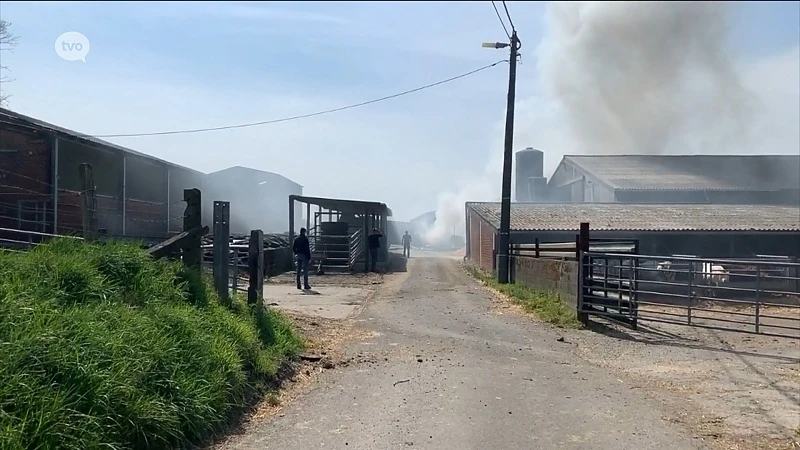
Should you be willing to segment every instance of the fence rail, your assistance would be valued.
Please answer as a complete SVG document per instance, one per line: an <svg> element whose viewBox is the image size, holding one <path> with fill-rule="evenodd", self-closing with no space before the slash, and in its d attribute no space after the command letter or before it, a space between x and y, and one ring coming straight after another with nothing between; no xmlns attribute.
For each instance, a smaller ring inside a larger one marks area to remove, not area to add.
<svg viewBox="0 0 800 450"><path fill-rule="evenodd" d="M580 253L578 240L571 242L540 242L538 237L533 244L520 243L511 245L511 256L559 259L577 261ZM610 239L592 239L589 244L590 251L624 253L634 253L638 252L638 240Z"/></svg>
<svg viewBox="0 0 800 450"><path fill-rule="evenodd" d="M789 258L755 259L718 259L681 256L661 256L595 252L591 251L583 253L582 266L583 273L580 306L581 312L617 320L634 326L643 321L695 326L696 327L784 337L800 338L800 265Z"/></svg>
<svg viewBox="0 0 800 450"><path fill-rule="evenodd" d="M569 261L575 268L561 264L556 274L538 274L530 279L545 286L557 286L569 295L562 282L577 274L577 313L582 322L588 325L589 317L601 317L637 328L641 322L662 323L787 338L800 339L800 263L796 256L756 255L746 258L703 258L692 255L639 255L639 241L634 239L590 238L589 223L582 223L575 242L541 242L512 244L512 256L516 258L537 258ZM557 276L557 280L546 277Z"/></svg>

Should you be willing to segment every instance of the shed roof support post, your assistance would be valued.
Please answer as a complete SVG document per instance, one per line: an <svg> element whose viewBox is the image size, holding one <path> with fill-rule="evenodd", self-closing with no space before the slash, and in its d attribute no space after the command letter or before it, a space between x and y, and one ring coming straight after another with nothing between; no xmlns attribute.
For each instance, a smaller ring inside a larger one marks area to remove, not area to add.
<svg viewBox="0 0 800 450"><path fill-rule="evenodd" d="M294 238L294 232L295 224L294 217L295 199L293 195L289 195L289 237L290 245L292 245Z"/></svg>
<svg viewBox="0 0 800 450"><path fill-rule="evenodd" d="M364 242L362 252L363 259L365 263L365 267L364 271L368 272L370 267L369 254L368 243L369 245L369 220L368 209L364 208L363 227L364 231L363 236Z"/></svg>
<svg viewBox="0 0 800 450"><path fill-rule="evenodd" d="M171 200L170 193L171 185L171 181L170 177L172 173L167 165L167 180L166 182L167 186L166 193L167 197L166 208L167 230L167 234L169 234L171 230L170 202Z"/></svg>
<svg viewBox="0 0 800 450"><path fill-rule="evenodd" d="M53 148L52 152L53 154L51 162L52 168L52 174L53 178L52 182L53 196L53 234L58 234L58 190L59 192L58 174L59 160L58 137L54 134L53 141Z"/></svg>
<svg viewBox="0 0 800 450"><path fill-rule="evenodd" d="M126 236L126 213L127 205L126 207L127 187L127 158L123 156L123 172L122 195L122 235Z"/></svg>

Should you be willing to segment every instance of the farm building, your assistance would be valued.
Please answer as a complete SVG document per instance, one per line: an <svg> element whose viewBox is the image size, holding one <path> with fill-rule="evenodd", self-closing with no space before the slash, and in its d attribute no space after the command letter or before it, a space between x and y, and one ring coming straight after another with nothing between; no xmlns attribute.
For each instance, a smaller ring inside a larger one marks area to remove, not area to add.
<svg viewBox="0 0 800 450"><path fill-rule="evenodd" d="M182 228L182 218L185 207L182 201L184 188L202 188L204 173L164 161L108 142L0 108L0 227L60 234L79 233L82 227L79 167L82 163L91 163L96 190L98 227L111 236L163 237Z"/></svg>
<svg viewBox="0 0 800 450"><path fill-rule="evenodd" d="M312 264L319 269L330 271L362 271L368 268L370 263L367 238L374 228L378 228L384 237L380 240L381 245L377 260L378 267L385 268L389 260L389 218L393 213L385 203L365 201L312 197L292 195L289 199L290 243L294 238L301 227L307 228L312 254ZM298 210L306 211L306 222L298 223L295 219Z"/></svg>
<svg viewBox="0 0 800 450"><path fill-rule="evenodd" d="M789 205L800 205L800 155L755 155L749 156L727 155L694 155L678 156L656 155L615 155L611 156L565 156L547 183L545 193L541 192L543 183L534 183L534 194L528 201L555 201L611 203L675 203ZM531 165L539 171L542 164L534 158L527 158L534 161ZM530 178L541 182L542 178Z"/></svg>
<svg viewBox="0 0 800 450"><path fill-rule="evenodd" d="M204 222L212 223L213 200L230 201L230 231L234 234L247 234L253 229L261 229L267 233L285 233L289 231L288 215L289 211L288 199L290 195L302 195L303 186L279 174L238 166L229 168L208 174L205 181L204 204ZM296 210L294 219L297 224L301 221L301 210Z"/></svg>
<svg viewBox="0 0 800 450"><path fill-rule="evenodd" d="M515 202L679 203L730 204L763 204L800 205L800 155L606 155L564 156L549 180L543 176L544 152L530 148L515 153Z"/></svg>
<svg viewBox="0 0 800 450"><path fill-rule="evenodd" d="M769 255L800 256L800 206L763 205L632 204L616 203L512 203L511 216L511 243L533 243L537 237L541 242L574 242L581 222L589 222L592 238L639 239L640 254L655 255L693 255L701 257L751 257L755 255ZM500 203L471 203L466 203L467 258L488 271L495 267L496 244L500 218Z"/></svg>
<svg viewBox="0 0 800 450"><path fill-rule="evenodd" d="M429 211L414 218L410 220L410 223L414 224L422 229L428 229L433 227L436 221L436 211Z"/></svg>

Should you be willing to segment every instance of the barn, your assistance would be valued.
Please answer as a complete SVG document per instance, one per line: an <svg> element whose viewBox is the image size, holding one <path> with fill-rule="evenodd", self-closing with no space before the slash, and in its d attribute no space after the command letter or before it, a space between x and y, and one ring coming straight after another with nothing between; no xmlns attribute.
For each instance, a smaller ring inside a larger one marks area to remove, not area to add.
<svg viewBox="0 0 800 450"><path fill-rule="evenodd" d="M511 243L532 243L538 238L540 242L574 242L581 222L589 222L592 238L639 239L640 254L657 255L692 255L711 258L750 257L757 255L769 255L800 256L800 206L770 205L635 204L615 203L511 203ZM487 270L494 270L496 261L496 245L500 219L500 203L470 202L465 204L467 241L466 258Z"/></svg>
<svg viewBox="0 0 800 450"><path fill-rule="evenodd" d="M98 228L104 229L107 235L114 236L161 238L181 229L184 210L183 190L187 188L202 188L204 174L151 156L5 109L0 108L0 227L59 234L80 233L82 226L79 167L83 163L91 163L96 189Z"/></svg>
<svg viewBox="0 0 800 450"><path fill-rule="evenodd" d="M279 174L240 166L236 166L207 174L205 182L204 223L212 223L213 200L230 201L230 231L234 234L247 234L253 229L260 229L268 233L285 233L289 231L289 204L288 200L290 195L302 196L303 186ZM295 213L295 222L300 224L302 212L298 209Z"/></svg>
<svg viewBox="0 0 800 450"><path fill-rule="evenodd" d="M546 193L539 189L540 196L529 200L536 201L593 202L600 203L686 203L760 205L800 205L800 155L589 155L585 156L565 156L552 175L546 187ZM541 158L523 158L517 157L518 164L528 164L541 171Z"/></svg>

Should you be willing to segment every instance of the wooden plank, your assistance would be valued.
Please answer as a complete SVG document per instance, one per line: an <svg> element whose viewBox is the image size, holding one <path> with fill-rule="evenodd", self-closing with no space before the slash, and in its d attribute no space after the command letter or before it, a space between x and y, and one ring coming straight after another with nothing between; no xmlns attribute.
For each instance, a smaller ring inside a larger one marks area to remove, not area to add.
<svg viewBox="0 0 800 450"><path fill-rule="evenodd" d="M79 174L81 185L82 225L84 239L89 240L95 240L97 236L97 214L96 189L94 184L92 166L86 162L79 165Z"/></svg>
<svg viewBox="0 0 800 450"><path fill-rule="evenodd" d="M157 258L165 256L173 251L176 247L180 247L191 241L208 233L209 229L208 226L202 226L189 231L185 231L162 242L151 247L146 251L153 257Z"/></svg>
<svg viewBox="0 0 800 450"><path fill-rule="evenodd" d="M263 308L264 261L263 234L262 230L251 230L250 245L248 254L249 278L248 303L256 305L260 315Z"/></svg>
<svg viewBox="0 0 800 450"><path fill-rule="evenodd" d="M184 200L187 204L184 215L184 232L197 229L202 226L201 206L201 190L196 189L184 189ZM202 260L202 253L200 247L202 244L201 236L204 234L192 234L188 240L183 242L182 246L185 250L183 257L183 264L189 267L200 267ZM208 227L205 227L207 233Z"/></svg>
<svg viewBox="0 0 800 450"><path fill-rule="evenodd" d="M219 201L215 201L213 207L213 234L213 275L215 287L221 300L227 304L229 297L230 231L229 233L230 202Z"/></svg>

